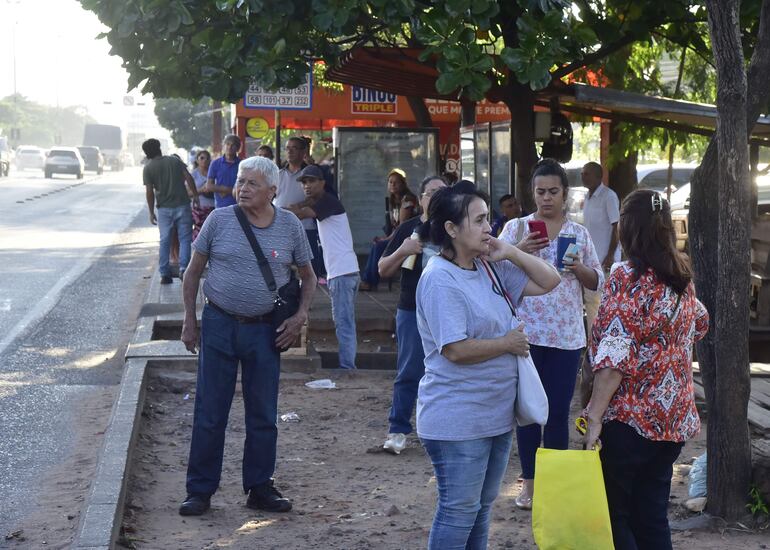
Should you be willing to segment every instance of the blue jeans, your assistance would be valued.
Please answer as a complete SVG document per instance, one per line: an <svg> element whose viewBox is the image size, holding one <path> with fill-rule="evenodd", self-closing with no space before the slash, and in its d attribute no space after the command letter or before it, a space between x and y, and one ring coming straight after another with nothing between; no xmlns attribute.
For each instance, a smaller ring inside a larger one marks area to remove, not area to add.
<svg viewBox="0 0 770 550"><path fill-rule="evenodd" d="M181 275L188 265L191 255L192 227L193 226L191 205L186 205L172 208L157 207L157 221L160 234L159 261L159 271L162 276L171 276L171 271L169 263L169 257L171 245L171 237L173 229L176 229L179 242L179 270Z"/></svg>
<svg viewBox="0 0 770 550"><path fill-rule="evenodd" d="M437 507L429 537L428 550L486 549L487 545L491 506L498 494L506 470L512 442L512 431L500 435L480 439L461 441L421 440L432 461L437 482L438 494Z"/></svg>
<svg viewBox="0 0 770 550"><path fill-rule="evenodd" d="M535 454L542 441L545 448L567 450L569 442L569 414L571 401L573 396L582 349L569 350L533 345L530 348L530 353L548 398L549 414L545 427L535 424L517 428L517 445L522 467L522 478L527 479L535 479Z"/></svg>
<svg viewBox="0 0 770 550"><path fill-rule="evenodd" d="M331 298L332 312L339 349L339 364L342 369L356 369L355 361L357 349L357 343L355 313L355 305L356 295L361 278L357 272L330 278L327 283Z"/></svg>
<svg viewBox="0 0 770 550"><path fill-rule="evenodd" d="M375 287L379 284L380 278L378 268L378 263L386 248L390 241L381 240L372 244L365 268L363 269L362 280L369 284L370 286Z"/></svg>
<svg viewBox="0 0 770 550"><path fill-rule="evenodd" d="M424 374L424 353L421 339L417 326L416 311L397 309L396 316L396 334L398 347L397 364L397 374L394 384L392 405L389 416L390 433L402 433L407 434L412 432L411 417L417 396L419 382Z"/></svg>
<svg viewBox="0 0 770 550"><path fill-rule="evenodd" d="M239 360L241 365L241 377L245 414L246 436L243 455L242 472L244 491L268 481L274 473L276 457L277 430L276 423L280 360L279 354L273 350L274 331L270 323L242 324L207 305L202 312L201 335L192 437L187 474L187 494L211 495L217 490L221 474L226 426L235 389Z"/></svg>

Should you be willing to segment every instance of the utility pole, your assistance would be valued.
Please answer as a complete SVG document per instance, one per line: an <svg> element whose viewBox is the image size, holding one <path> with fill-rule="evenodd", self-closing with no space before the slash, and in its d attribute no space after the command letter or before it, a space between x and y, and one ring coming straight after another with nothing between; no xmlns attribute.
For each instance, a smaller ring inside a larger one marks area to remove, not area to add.
<svg viewBox="0 0 770 550"><path fill-rule="evenodd" d="M212 146L213 156L221 155L221 149L223 136L222 135L222 105L220 101L213 101L212 124Z"/></svg>

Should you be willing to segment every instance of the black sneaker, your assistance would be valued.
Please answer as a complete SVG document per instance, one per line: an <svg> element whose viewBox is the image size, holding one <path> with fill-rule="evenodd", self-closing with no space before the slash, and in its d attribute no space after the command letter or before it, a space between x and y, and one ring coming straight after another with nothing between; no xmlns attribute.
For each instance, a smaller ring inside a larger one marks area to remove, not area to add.
<svg viewBox="0 0 770 550"><path fill-rule="evenodd" d="M292 508L292 503L286 498L282 497L281 493L274 487L274 479L252 488L249 492L249 496L246 505L248 508L272 512L289 512Z"/></svg>
<svg viewBox="0 0 770 550"><path fill-rule="evenodd" d="M161 279L160 284L165 285L172 284L173 280L171 276L162 276Z"/></svg>
<svg viewBox="0 0 770 550"><path fill-rule="evenodd" d="M183 516L200 516L210 508L210 497L203 495L194 495L188 495L184 502L180 505L179 514Z"/></svg>

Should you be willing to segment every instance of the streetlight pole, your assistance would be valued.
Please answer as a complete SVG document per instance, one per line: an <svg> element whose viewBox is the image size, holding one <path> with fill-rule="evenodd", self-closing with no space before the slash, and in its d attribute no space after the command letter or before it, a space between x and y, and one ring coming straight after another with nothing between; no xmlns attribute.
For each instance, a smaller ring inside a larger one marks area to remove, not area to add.
<svg viewBox="0 0 770 550"><path fill-rule="evenodd" d="M13 12L12 25L12 54L13 78L14 102L17 102L17 69L16 46L16 29L18 22L17 11L17 7L21 0L5 0L6 4L12 7Z"/></svg>

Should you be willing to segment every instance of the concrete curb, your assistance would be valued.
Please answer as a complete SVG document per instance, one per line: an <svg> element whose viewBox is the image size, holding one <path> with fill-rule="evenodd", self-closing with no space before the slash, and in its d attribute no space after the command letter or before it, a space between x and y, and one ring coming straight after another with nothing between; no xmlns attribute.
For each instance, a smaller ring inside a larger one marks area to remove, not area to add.
<svg viewBox="0 0 770 550"><path fill-rule="evenodd" d="M127 361L121 382L120 392L112 412L104 443L99 459L97 472L87 499L87 506L72 548L80 549L108 549L113 547L118 536L121 524L132 451L139 431L139 420L143 407L145 392L145 376L148 360L131 359Z"/></svg>

